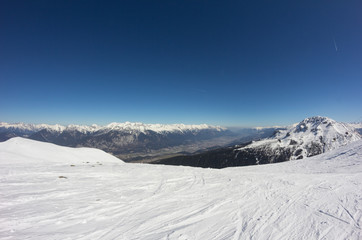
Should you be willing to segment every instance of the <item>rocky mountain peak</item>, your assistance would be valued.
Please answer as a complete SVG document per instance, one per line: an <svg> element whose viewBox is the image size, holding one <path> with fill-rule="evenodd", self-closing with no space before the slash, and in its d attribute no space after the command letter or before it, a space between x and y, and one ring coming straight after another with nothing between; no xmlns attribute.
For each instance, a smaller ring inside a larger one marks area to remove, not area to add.
<svg viewBox="0 0 362 240"><path fill-rule="evenodd" d="M352 127L347 124L337 122L332 119L325 117L316 116L314 117L307 118L287 129L279 131L274 137L267 139L255 142L239 150L248 149L258 149L259 152L265 152L274 156L281 152L284 152L286 160L299 159L316 155L329 151L348 144L361 138L360 134Z"/></svg>

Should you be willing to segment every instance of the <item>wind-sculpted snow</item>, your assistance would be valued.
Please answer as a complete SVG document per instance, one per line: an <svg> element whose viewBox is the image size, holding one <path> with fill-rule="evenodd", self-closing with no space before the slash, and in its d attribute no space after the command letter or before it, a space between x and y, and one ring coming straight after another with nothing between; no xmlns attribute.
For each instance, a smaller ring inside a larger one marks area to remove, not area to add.
<svg viewBox="0 0 362 240"><path fill-rule="evenodd" d="M199 239L362 239L362 141L360 140L324 154L301 160L267 165L220 169L207 169L156 165L126 164L99 150L85 149L72 149L19 138L15 138L0 144L0 239Z"/></svg>

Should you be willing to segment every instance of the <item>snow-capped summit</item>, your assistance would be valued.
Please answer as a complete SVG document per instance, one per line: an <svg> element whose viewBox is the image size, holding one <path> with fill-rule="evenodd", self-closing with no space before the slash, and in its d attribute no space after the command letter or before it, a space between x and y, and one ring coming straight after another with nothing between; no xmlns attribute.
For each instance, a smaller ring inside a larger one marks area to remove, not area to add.
<svg viewBox="0 0 362 240"><path fill-rule="evenodd" d="M271 152L275 155L277 155L281 152L289 156L289 160L296 159L300 159L312 156L329 151L362 138L357 131L352 127L347 124L338 122L326 117L316 116L305 119L299 123L292 126L285 130L278 131L274 137L267 139L255 142L247 146L240 149L239 150L256 148L260 150L263 149L267 152Z"/></svg>
<svg viewBox="0 0 362 240"><path fill-rule="evenodd" d="M2 132L7 131L5 130L12 131L26 133L31 133L45 129L59 132L63 131L66 127L63 126L58 124L51 125L47 124L38 124L18 123L10 123L0 122L0 131Z"/></svg>

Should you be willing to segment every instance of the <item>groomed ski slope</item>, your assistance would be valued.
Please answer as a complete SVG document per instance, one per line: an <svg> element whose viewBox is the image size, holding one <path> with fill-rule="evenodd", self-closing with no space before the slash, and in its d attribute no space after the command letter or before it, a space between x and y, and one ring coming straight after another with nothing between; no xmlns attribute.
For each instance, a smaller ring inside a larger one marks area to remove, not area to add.
<svg viewBox="0 0 362 240"><path fill-rule="evenodd" d="M362 141L360 140L330 152L307 159L268 165L220 169L203 169L197 168L139 164L127 164L99 150L91 149L73 149L20 138L14 138L0 144L0 239L139 239L362 239Z"/></svg>

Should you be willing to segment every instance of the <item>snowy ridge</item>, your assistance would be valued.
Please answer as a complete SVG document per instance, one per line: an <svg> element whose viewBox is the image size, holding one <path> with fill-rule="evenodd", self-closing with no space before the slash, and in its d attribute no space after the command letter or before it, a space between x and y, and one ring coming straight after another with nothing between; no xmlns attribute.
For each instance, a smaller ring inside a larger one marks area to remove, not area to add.
<svg viewBox="0 0 362 240"><path fill-rule="evenodd" d="M99 126L95 124L89 126L85 125L72 125L64 126L57 124L53 125L41 124L31 124L19 123L11 124L3 122L0 122L0 129L6 129L22 131L31 132L36 132L44 129L61 132L66 131L78 131L84 133L90 133L98 131L109 131L113 130L124 131L133 131L140 132L153 131L158 133L167 132L176 132L193 131L197 131L209 129L220 131L226 130L227 129L219 126L213 126L205 124L196 125L174 124L155 124L133 123L129 122L121 123L111 123L105 126Z"/></svg>
<svg viewBox="0 0 362 240"><path fill-rule="evenodd" d="M149 131L153 131L158 133L167 132L177 132L192 131L196 131L208 129L215 129L218 131L226 130L226 128L224 128L217 126L212 126L205 124L196 125L174 124L152 124L136 123L127 122L123 123L114 123L108 124L105 128L105 129L116 130L135 130L141 132Z"/></svg>
<svg viewBox="0 0 362 240"><path fill-rule="evenodd" d="M17 131L32 132L36 132L45 129L53 131L57 131L61 132L65 130L66 127L63 126L58 124L53 125L43 124L37 124L17 123L10 123L0 122L0 130L3 129L13 130Z"/></svg>
<svg viewBox="0 0 362 240"><path fill-rule="evenodd" d="M15 138L0 144L0 239L35 239L39 240L58 239L228 239L343 239L357 240L362 238L362 211L361 207L362 183L362 139L330 152L306 159L275 164L224 169L220 170L143 164L126 164L99 150L87 149L71 149L20 138Z"/></svg>
<svg viewBox="0 0 362 240"><path fill-rule="evenodd" d="M44 142L40 142L24 138L19 137L15 137L3 143L0 143L1 158L7 158L12 159L12 155L16 152L17 158L13 159L14 164L16 160L20 164L26 162L36 164L69 164L76 163L85 159L87 159L87 161L94 160L105 162L114 163L120 164L124 162L113 156L101 150L93 148L75 148L60 146L50 143Z"/></svg>
<svg viewBox="0 0 362 240"><path fill-rule="evenodd" d="M292 155L290 159L300 159L312 156L329 151L348 144L357 140L361 139L361 136L356 132L354 128L347 124L337 122L329 118L317 116L315 117L307 118L299 123L293 125L287 129L278 131L274 137L267 139L255 142L245 147L239 149L239 150L256 148L254 149L266 149L270 152L277 151L280 149L287 149L291 151Z"/></svg>

